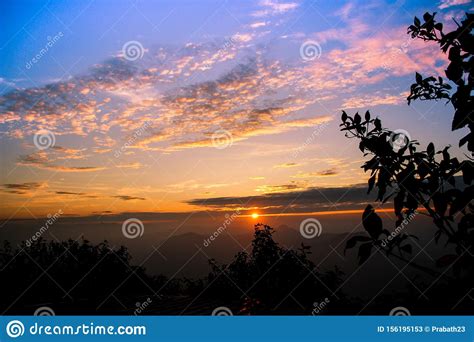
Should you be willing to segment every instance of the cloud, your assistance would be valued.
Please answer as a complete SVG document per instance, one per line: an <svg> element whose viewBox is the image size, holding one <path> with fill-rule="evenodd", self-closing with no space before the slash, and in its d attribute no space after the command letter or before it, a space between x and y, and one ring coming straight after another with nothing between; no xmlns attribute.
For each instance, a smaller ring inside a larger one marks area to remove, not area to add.
<svg viewBox="0 0 474 342"><path fill-rule="evenodd" d="M406 33L406 27L389 28L374 33L361 17L355 17L351 10L352 6L348 4L335 14L342 18L342 26L285 40L296 52L304 39L314 39L323 46L322 58L302 63L300 57L295 61L283 61L271 53L271 45L264 47L255 43L256 33L243 30L230 38L203 43L189 43L182 47L160 46L150 49L139 63L130 62L119 56L104 61L84 73L65 80L30 89L17 89L0 96L0 119L2 134L19 141L31 140L39 129L51 129L60 140L73 141L79 137L88 146L84 148L54 147L43 153L26 154L19 158L18 164L64 172L89 172L104 170L104 166L95 166L88 160L100 153L104 160L124 145L128 137L143 126L143 122L149 123L145 132L124 147L123 155L128 155L148 151L173 152L186 149L214 147L212 136L218 130L228 131L235 144L259 136L284 133L318 125L333 120L329 110L314 114L308 110L315 107L332 109L330 102L340 101L344 107L362 107L375 104L398 104L404 102L403 94L398 95L389 89L370 93L361 86L378 85L395 77L411 75L416 71L424 72L441 71L444 67L439 49L423 42L410 40ZM299 7L297 2L279 2L266 0L259 3L267 15L286 13ZM139 164L125 162L114 166L120 168L139 168ZM72 160L83 160L82 166L63 164ZM257 20L253 28L261 27L265 20ZM339 44L325 44L333 41Z"/></svg>
<svg viewBox="0 0 474 342"><path fill-rule="evenodd" d="M283 14L289 11L296 9L300 5L295 2L280 2L272 0L262 0L258 3L264 9L256 11L251 14L255 17L261 17L277 15Z"/></svg>
<svg viewBox="0 0 474 342"><path fill-rule="evenodd" d="M299 172L295 175L291 176L293 178L305 179L306 178L314 178L329 177L338 175L339 173L336 169L332 168L324 170L315 172Z"/></svg>
<svg viewBox="0 0 474 342"><path fill-rule="evenodd" d="M56 171L61 172L90 172L104 170L106 167L84 166L68 166L53 164L49 157L48 153L44 151L40 151L27 155L20 156L17 161L17 165L29 166L38 168L43 169ZM53 160L59 160L63 158L58 158Z"/></svg>
<svg viewBox="0 0 474 342"><path fill-rule="evenodd" d="M6 183L1 186L5 189L2 191L10 193L23 195L25 194L29 194L39 189L45 188L48 186L46 182L28 182L24 183Z"/></svg>
<svg viewBox="0 0 474 342"><path fill-rule="evenodd" d="M408 92L404 92L397 95L380 94L380 92L375 92L374 94L370 94L359 96L350 97L342 103L342 108L352 109L355 108L364 108L371 107L379 105L396 105L406 103L406 99L409 93Z"/></svg>
<svg viewBox="0 0 474 342"><path fill-rule="evenodd" d="M141 197L132 196L124 195L116 195L111 197L116 198L126 201L143 200L145 200L145 198Z"/></svg>
<svg viewBox="0 0 474 342"><path fill-rule="evenodd" d="M328 169L326 170L325 170L318 172L318 175L323 176L333 176L338 174L338 172L334 169Z"/></svg>
<svg viewBox="0 0 474 342"><path fill-rule="evenodd" d="M74 195L81 196L87 194L82 192L77 192L61 191L55 191L55 194L62 195Z"/></svg>
<svg viewBox="0 0 474 342"><path fill-rule="evenodd" d="M438 6L439 9L445 9L450 7L462 5L471 3L471 0L441 0L441 1Z"/></svg>
<svg viewBox="0 0 474 342"><path fill-rule="evenodd" d="M258 21L260 22L255 22L249 25L250 29L251 28L257 29L256 28L264 27L268 24L267 23L263 21Z"/></svg>
<svg viewBox="0 0 474 342"><path fill-rule="evenodd" d="M366 184L346 187L318 188L308 188L302 191L296 191L278 192L256 196L230 197L198 198L186 202L186 203L202 207L219 210L241 208L247 209L256 208L266 208L266 212L278 212L285 208L291 211L298 212L328 210L363 208L371 199L367 194ZM292 184L280 186L291 191Z"/></svg>
<svg viewBox="0 0 474 342"><path fill-rule="evenodd" d="M135 163L122 164L114 165L119 168L130 169L140 169L142 166L143 165L139 162L133 162Z"/></svg>
<svg viewBox="0 0 474 342"><path fill-rule="evenodd" d="M258 186L255 191L265 193L276 193L290 191L303 190L307 187L305 183L292 181L292 182L288 184L278 185L266 185Z"/></svg>
<svg viewBox="0 0 474 342"><path fill-rule="evenodd" d="M297 163L291 162L289 163L285 163L279 164L274 166L274 168L290 168L299 166L302 165Z"/></svg>
<svg viewBox="0 0 474 342"><path fill-rule="evenodd" d="M345 96L351 95L354 103L356 98L371 95L370 93L364 93L362 86L378 84L389 81L395 77L412 75L416 72L442 74L446 65L446 57L435 44L430 44L418 39L413 39L406 34L406 26L388 27L376 32L372 32L369 26L359 18L353 18L346 21L345 26L318 32L308 37L318 42L322 47L322 53L320 58L306 64L306 69L311 84L320 85L322 89L336 90ZM387 90L378 92L377 97L380 101L395 103L393 91ZM341 47L334 48L328 51L324 50L325 44L331 41L341 43Z"/></svg>

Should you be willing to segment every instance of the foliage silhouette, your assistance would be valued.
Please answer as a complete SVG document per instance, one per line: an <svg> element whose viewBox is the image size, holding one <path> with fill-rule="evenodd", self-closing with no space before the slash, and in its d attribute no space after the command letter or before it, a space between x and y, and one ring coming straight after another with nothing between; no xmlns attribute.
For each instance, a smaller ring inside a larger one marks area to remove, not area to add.
<svg viewBox="0 0 474 342"><path fill-rule="evenodd" d="M243 251L236 254L233 261L227 265L219 265L214 260L210 260L212 270L208 277L210 286L208 290L211 295L223 298L230 302L239 300L243 298L243 304L240 311L241 314L252 314L278 312L290 312L311 313L313 301L331 297L331 305L333 309L337 309L337 300L333 298L331 289L336 289L341 283L342 272L337 268L333 271L322 273L318 271L315 265L307 256L311 253L310 247L302 244L300 249L296 250L279 246L273 239L274 230L269 225L257 224L255 228L252 250L248 253ZM339 299L344 295L338 294Z"/></svg>
<svg viewBox="0 0 474 342"><path fill-rule="evenodd" d="M367 206L362 218L364 227L369 236L355 236L347 241L346 249L350 249L361 243L358 254L360 263L365 262L374 250L379 250L404 261L408 264L433 276L441 278L454 276L465 292L474 286L474 206L472 202L474 195L474 163L468 159L461 161L449 154L449 146L437 151L432 141L424 150L419 150L419 143L400 131L392 131L383 127L380 118L373 119L369 111L365 113L364 120L357 112L353 117L342 111L340 130L345 132L346 137L360 139L359 148L364 155L372 158L362 166L365 172L370 171L370 177L368 181L368 193L377 188L377 201L384 203L391 199L397 219L394 232L383 229L382 222L371 206ZM446 73L449 79L456 83L457 91L452 95L448 95L449 85L433 78L424 79L417 73L417 84L412 85L409 101L419 98L424 100L446 98L452 101L456 111L453 127L455 129L468 125L472 132L472 92L473 79L470 73L473 61L472 56L473 42L471 33L473 20L473 14L466 14L467 18L457 30L447 34L442 33L442 25L434 21L434 16L427 13L423 16L425 21L422 25L419 19L415 17L415 24L408 28L413 37L437 41L444 51L450 50L449 57L451 63ZM408 242L416 237L401 232L403 228L416 214L423 214L431 217L436 228L434 238L437 244L442 237L446 238L446 254L437 260L434 267L446 269L442 272L416 264L411 260L404 255L412 253L412 247ZM474 136L471 131L462 141L469 141L468 149L473 150L472 140ZM469 73L467 84L460 79L465 73ZM399 253L393 252L396 247Z"/></svg>
<svg viewBox="0 0 474 342"><path fill-rule="evenodd" d="M460 147L467 143L468 150L474 153L474 103L473 99L474 83L473 71L474 67L474 37L473 33L474 23L474 14L466 12L466 17L460 24L456 23L457 29L448 33L443 32L443 24L435 20L436 12L432 14L427 12L423 16L423 23L416 16L413 25L409 25L408 32L412 37L434 42L438 44L444 53L448 53L450 63L445 72L447 79L455 84L456 88L455 92L451 94L451 85L445 82L442 77L429 77L423 78L421 74L416 73L416 83L412 84L410 94L407 99L409 104L414 100L433 100L446 99L452 103L455 110L452 126L452 131L468 126L470 133L461 139L459 143Z"/></svg>
<svg viewBox="0 0 474 342"><path fill-rule="evenodd" d="M112 248L107 241L94 245L90 244L87 240L77 241L71 240L60 242L48 241L41 238L27 245L24 242L14 250L7 241L0 250L0 272L2 279L2 294L0 304L4 311L14 304L14 313L32 314L37 303L56 303L55 309L61 308L61 313L71 312L76 313L84 311L90 314L96 311L101 302L113 291L119 296L129 297L134 296L134 302L143 295L150 293L150 288L164 284L166 280L163 276L151 277L146 274L144 269L130 264L130 255L125 247ZM17 312L17 307L24 311Z"/></svg>

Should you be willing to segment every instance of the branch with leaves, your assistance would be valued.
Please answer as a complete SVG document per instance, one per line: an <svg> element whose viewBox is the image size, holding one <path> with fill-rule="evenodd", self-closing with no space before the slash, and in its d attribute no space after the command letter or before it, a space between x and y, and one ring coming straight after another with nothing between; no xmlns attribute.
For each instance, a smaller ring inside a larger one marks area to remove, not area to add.
<svg viewBox="0 0 474 342"><path fill-rule="evenodd" d="M449 154L449 146L437 151L433 143L429 143L425 150L419 150L419 143L400 131L392 131L382 127L382 121L377 118L373 119L369 111L365 112L364 119L357 112L353 117L343 111L341 119L341 131L345 132L346 137L360 139L359 148L364 155L371 157L362 167L366 172L370 172L368 183L368 193L377 188L377 201L386 202L393 199L394 212L397 217L396 228L421 206L431 218L438 229L435 233L436 243L444 234L447 238L448 244L454 245L458 257L444 258L438 262L451 260L458 265L472 267L472 259L466 251L474 254L474 207L472 203L474 196L474 188L471 184L474 178L474 163L469 160L460 161ZM359 248L359 259L362 264L371 254L373 246L384 249L389 255L394 255L393 251L396 247L400 253L396 256L404 259L403 252L411 253L411 246L405 242L414 237L406 234L397 234L384 248L380 239L381 235L390 236L390 232L382 228L382 221L369 204L363 215L363 224L369 236L354 237L347 242L346 248L352 248L359 242L363 243Z"/></svg>
<svg viewBox="0 0 474 342"><path fill-rule="evenodd" d="M412 84L410 94L407 99L409 104L414 100L437 100L446 99L451 102L455 110L452 126L453 131L467 126L470 130L469 134L462 138L459 142L460 147L466 144L469 151L474 153L474 103L473 99L474 87L474 76L473 72L474 66L474 37L473 33L474 25L474 14L466 13L465 18L460 24L456 22L457 29L447 33L443 31L443 24L435 20L436 12L432 14L427 12L423 16L423 22L418 18L414 17L414 24L408 27L408 32L412 38L416 38L437 43L443 52L448 54L449 64L445 72L446 76L456 87L455 91L451 93L452 86L441 77L430 76L425 78L420 74L416 72L416 83Z"/></svg>

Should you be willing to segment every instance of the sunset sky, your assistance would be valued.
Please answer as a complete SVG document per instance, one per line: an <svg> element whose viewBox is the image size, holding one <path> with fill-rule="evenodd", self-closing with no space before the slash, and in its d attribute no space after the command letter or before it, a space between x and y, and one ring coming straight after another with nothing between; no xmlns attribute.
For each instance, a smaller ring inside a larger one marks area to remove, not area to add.
<svg viewBox="0 0 474 342"><path fill-rule="evenodd" d="M369 110L391 129L404 129L424 146L433 139L437 147L451 144L455 155L462 156L465 151L457 149L457 142L466 132L449 132L453 108L441 102L417 103L407 107L406 95L415 73L442 75L447 60L435 45L411 40L405 31L415 15L421 17L425 11L435 11L448 30L473 5L463 0L419 1L303 1L296 0L225 1L86 1L65 2L2 1L0 8L0 136L1 142L0 219L43 217L61 210L69 216L108 215L127 212L184 213L199 210L215 211L241 209L243 213L304 213L317 211L358 209L361 201L373 200L359 184L366 182L367 177L360 168L363 158L355 140L348 140L339 130L340 110L351 112ZM54 143L41 147L43 137Z"/></svg>

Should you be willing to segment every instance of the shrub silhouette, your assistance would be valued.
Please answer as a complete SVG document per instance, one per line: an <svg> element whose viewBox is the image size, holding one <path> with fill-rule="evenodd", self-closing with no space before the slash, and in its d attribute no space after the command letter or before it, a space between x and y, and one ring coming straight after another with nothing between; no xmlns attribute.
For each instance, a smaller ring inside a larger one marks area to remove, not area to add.
<svg viewBox="0 0 474 342"><path fill-rule="evenodd" d="M0 272L2 280L2 294L0 301L1 307L5 310L12 306L15 313L33 314L34 306L40 303L56 303L55 309L59 306L63 307L63 313L72 312L76 314L83 310L90 314L96 311L97 307L113 290L118 297L122 296L135 298L134 302L142 295L151 293L149 288L166 281L161 277L152 278L146 274L144 269L130 264L131 257L125 247L113 248L105 241L97 245L92 245L86 240L78 241L70 240L61 242L49 241L39 239L28 246L24 243L14 250L7 241L0 251Z"/></svg>
<svg viewBox="0 0 474 342"><path fill-rule="evenodd" d="M315 265L307 256L311 253L309 247L302 244L300 249L296 250L279 246L273 239L274 230L269 226L258 223L255 227L254 238L252 242L252 248L250 252L238 252L231 263L227 265L219 265L211 259L212 270L208 277L210 286L208 290L211 296L223 298L229 302L243 300L240 313L247 314L279 312L297 312L309 314L312 309L313 302L330 298L335 301L330 289L335 289L341 282L341 273L337 268L333 271L322 273L317 270ZM333 309L337 304L333 302Z"/></svg>

